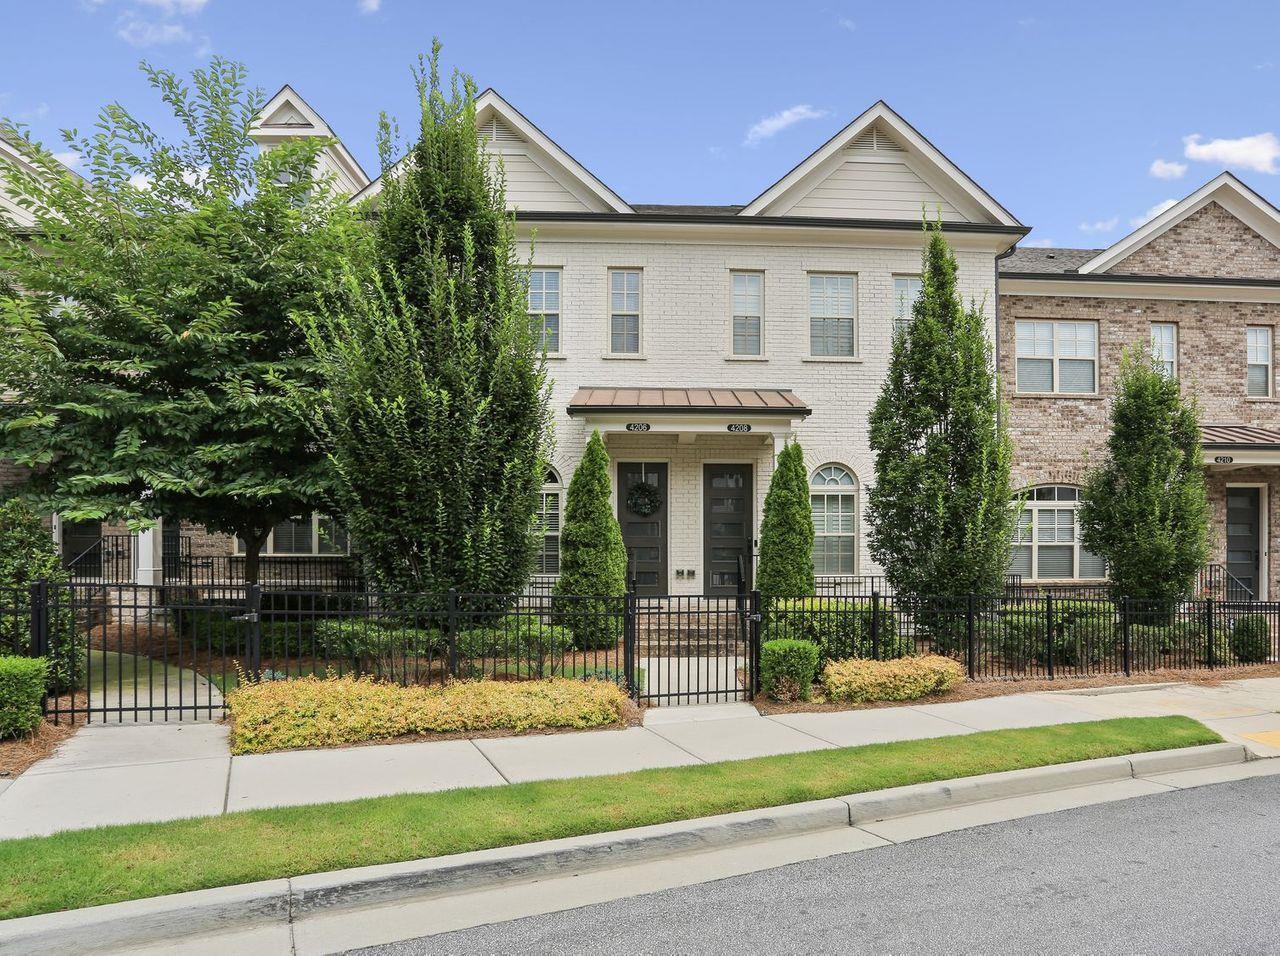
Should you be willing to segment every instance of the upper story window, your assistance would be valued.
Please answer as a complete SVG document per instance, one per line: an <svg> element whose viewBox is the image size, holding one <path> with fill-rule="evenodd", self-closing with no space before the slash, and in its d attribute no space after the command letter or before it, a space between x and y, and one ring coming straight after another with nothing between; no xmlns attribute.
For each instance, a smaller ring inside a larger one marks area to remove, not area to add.
<svg viewBox="0 0 1280 956"><path fill-rule="evenodd" d="M535 564L535 573L545 575L558 575L560 568L560 549L561 505L563 488L559 476L554 470L549 468L540 494L539 505L535 520L540 536L540 544Z"/></svg>
<svg viewBox="0 0 1280 956"><path fill-rule="evenodd" d="M561 325L560 321L561 271L557 269L534 269L529 271L527 281L527 310L535 329L539 332L542 350L549 354L558 354L561 350Z"/></svg>
<svg viewBox="0 0 1280 956"><path fill-rule="evenodd" d="M1092 394L1097 391L1097 324L1089 321L1048 321L1026 320L1016 322L1016 391L1026 393Z"/></svg>
<svg viewBox="0 0 1280 956"><path fill-rule="evenodd" d="M1177 378L1177 325L1172 323L1153 323L1151 327L1151 341L1153 361L1156 367L1170 378Z"/></svg>
<svg viewBox="0 0 1280 956"><path fill-rule="evenodd" d="M819 575L851 575L856 573L856 549L857 483L851 471L838 464L827 464L816 470L811 477L811 506L815 533L813 559L815 573Z"/></svg>
<svg viewBox="0 0 1280 956"><path fill-rule="evenodd" d="M852 357L855 353L855 277L847 275L810 275L810 311L811 355L816 356Z"/></svg>
<svg viewBox="0 0 1280 956"><path fill-rule="evenodd" d="M350 547L348 533L333 519L317 514L306 514L277 523L269 534L261 553L268 556L343 555L349 553ZM237 538L236 551L241 554L245 552L244 542Z"/></svg>
<svg viewBox="0 0 1280 956"><path fill-rule="evenodd" d="M736 356L757 356L762 355L763 277L760 273L736 272L731 274L732 292L732 353Z"/></svg>
<svg viewBox="0 0 1280 956"><path fill-rule="evenodd" d="M1271 393L1272 367L1272 327L1252 326L1247 328L1247 377L1246 394L1251 397L1269 397Z"/></svg>
<svg viewBox="0 0 1280 956"><path fill-rule="evenodd" d="M641 272L637 270L618 270L610 270L610 352L614 354L640 354L641 304Z"/></svg>
<svg viewBox="0 0 1280 956"><path fill-rule="evenodd" d="M904 330L909 326L912 316L913 305L923 289L922 279L918 276L894 276L894 330L895 336Z"/></svg>
<svg viewBox="0 0 1280 956"><path fill-rule="evenodd" d="M1010 572L1034 580L1069 579L1101 579L1105 577L1105 561L1081 547L1078 525L1079 489L1070 486L1050 485L1031 489L1027 492L1016 523L1009 568Z"/></svg>

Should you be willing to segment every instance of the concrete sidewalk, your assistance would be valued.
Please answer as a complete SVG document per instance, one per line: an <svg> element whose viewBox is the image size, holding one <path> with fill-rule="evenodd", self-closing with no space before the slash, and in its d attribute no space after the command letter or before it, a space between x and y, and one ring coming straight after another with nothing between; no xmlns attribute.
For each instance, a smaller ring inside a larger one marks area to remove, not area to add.
<svg viewBox="0 0 1280 956"><path fill-rule="evenodd" d="M1216 687L1177 684L1014 695L963 702L828 713L761 716L747 703L649 709L644 726L622 730L387 745L230 757L225 726L199 723L86 727L14 782L0 781L0 840L110 824L164 820L278 806L341 801L394 794L613 773L893 741L1130 716L1186 715L1202 721L1230 741L1242 743L1259 756L1280 756L1280 677L1232 681Z"/></svg>

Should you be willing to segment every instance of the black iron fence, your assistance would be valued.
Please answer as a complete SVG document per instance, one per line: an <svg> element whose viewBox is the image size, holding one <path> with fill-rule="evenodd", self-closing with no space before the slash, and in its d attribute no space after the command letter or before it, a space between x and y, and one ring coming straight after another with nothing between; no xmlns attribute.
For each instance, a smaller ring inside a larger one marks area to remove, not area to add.
<svg viewBox="0 0 1280 956"><path fill-rule="evenodd" d="M99 583L130 582L135 579L134 536L129 534L113 534L102 536L88 546L72 554L63 554L63 565L73 580L88 583Z"/></svg>
<svg viewBox="0 0 1280 956"><path fill-rule="evenodd" d="M224 711L225 694L247 678L267 680L314 675L366 675L403 684L439 685L455 679L523 680L548 677L613 680L640 702L663 705L750 699L758 688L760 646L776 638L799 638L817 643L822 662L852 657L887 660L913 654L936 653L960 661L973 680L1049 679L1257 665L1280 661L1280 602L1198 600L1155 602L1008 593L995 597L820 596L767 602L755 591L728 597L664 596L567 597L546 595L382 594L332 589L270 589L261 585L147 586L58 585L40 581L29 589L0 591L0 652L45 656L52 666L46 710L55 720L180 720L218 718Z"/></svg>
<svg viewBox="0 0 1280 956"><path fill-rule="evenodd" d="M324 590L357 591L364 589L365 583L361 563L358 557L350 555L262 555L258 564L258 583L268 590ZM165 583L193 587L244 585L247 579L247 558L242 555L193 555L188 548L187 553L165 563Z"/></svg>

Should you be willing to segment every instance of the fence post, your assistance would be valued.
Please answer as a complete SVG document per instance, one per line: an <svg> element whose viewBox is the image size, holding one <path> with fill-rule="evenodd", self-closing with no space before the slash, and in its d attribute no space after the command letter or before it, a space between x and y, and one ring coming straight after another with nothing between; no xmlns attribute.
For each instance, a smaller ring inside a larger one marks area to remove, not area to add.
<svg viewBox="0 0 1280 956"><path fill-rule="evenodd" d="M1053 599L1051 594L1046 594L1045 601L1046 625L1045 629L1046 637L1046 666L1048 679L1054 679L1054 631L1053 608Z"/></svg>
<svg viewBox="0 0 1280 956"><path fill-rule="evenodd" d="M42 578L30 584L30 657L42 657L48 653L48 605L49 583L47 579Z"/></svg>
<svg viewBox="0 0 1280 956"><path fill-rule="evenodd" d="M247 604L245 616L245 620L248 625L247 644L248 670L251 675L256 678L260 677L262 668L261 588L260 584L250 584L246 593Z"/></svg>
<svg viewBox="0 0 1280 956"><path fill-rule="evenodd" d="M638 702L641 693L636 680L636 649L637 637L636 604L634 591L628 587L624 595L624 680L626 684L628 693Z"/></svg>
<svg viewBox="0 0 1280 956"><path fill-rule="evenodd" d="M1206 599L1206 629L1207 641L1206 664L1209 669L1214 669L1215 665L1214 632L1215 623L1214 618L1214 599L1210 597Z"/></svg>
<svg viewBox="0 0 1280 956"><path fill-rule="evenodd" d="M872 655L873 660L880 660L879 639L879 626L880 596L878 589L873 588L871 596L871 614L870 631Z"/></svg>
<svg viewBox="0 0 1280 956"><path fill-rule="evenodd" d="M751 590L749 597L749 664L748 668L751 694L753 700L760 690L760 655L762 612L762 599L760 590Z"/></svg>
<svg viewBox="0 0 1280 956"><path fill-rule="evenodd" d="M449 662L449 675L456 679L459 673L458 630L458 591L454 588L450 588L448 592L447 623L447 639Z"/></svg>
<svg viewBox="0 0 1280 956"><path fill-rule="evenodd" d="M976 597L974 593L970 592L967 598L966 639L966 652L968 676L971 681L976 678L976 648L975 607Z"/></svg>
<svg viewBox="0 0 1280 956"><path fill-rule="evenodd" d="M1130 625L1130 599L1125 597L1121 599L1121 616L1123 651L1123 668L1125 676L1131 676L1132 670L1132 649Z"/></svg>

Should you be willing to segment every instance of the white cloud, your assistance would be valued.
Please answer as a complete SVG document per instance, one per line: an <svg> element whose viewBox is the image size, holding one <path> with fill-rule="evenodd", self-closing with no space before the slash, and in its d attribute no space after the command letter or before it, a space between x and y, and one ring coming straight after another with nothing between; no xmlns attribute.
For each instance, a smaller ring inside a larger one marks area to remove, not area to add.
<svg viewBox="0 0 1280 956"><path fill-rule="evenodd" d="M1186 158L1203 162L1211 162L1271 174L1280 173L1280 141L1274 133L1268 132L1234 139L1215 139L1204 143L1200 133L1184 137Z"/></svg>
<svg viewBox="0 0 1280 956"><path fill-rule="evenodd" d="M192 41L194 37L186 27L178 23L159 23L128 16L117 29L117 36L136 47L150 47Z"/></svg>
<svg viewBox="0 0 1280 956"><path fill-rule="evenodd" d="M745 146L755 146L791 126L802 121L820 118L828 114L826 110L818 110L807 104L799 104L762 119L751 127L747 132L744 141Z"/></svg>
<svg viewBox="0 0 1280 956"><path fill-rule="evenodd" d="M74 168L79 165L81 158L80 154L75 151L69 150L67 151L58 151L53 153L53 158L62 164L70 168Z"/></svg>
<svg viewBox="0 0 1280 956"><path fill-rule="evenodd" d="M380 10L382 0L358 0L357 7L360 13L365 14L372 14Z"/></svg>
<svg viewBox="0 0 1280 956"><path fill-rule="evenodd" d="M176 14L185 15L193 15L201 12L209 0L137 0L137 2L157 9L169 16Z"/></svg>
<svg viewBox="0 0 1280 956"><path fill-rule="evenodd" d="M1154 205L1141 215L1130 219L1130 225L1135 228L1139 227L1162 213L1173 206L1177 204L1178 200L1170 198Z"/></svg>
<svg viewBox="0 0 1280 956"><path fill-rule="evenodd" d="M1051 248L1056 246L1055 241L1051 238L1038 238L1021 243L1023 246L1029 248Z"/></svg>
<svg viewBox="0 0 1280 956"><path fill-rule="evenodd" d="M851 32L856 31L857 25L853 19L841 16L837 18L837 24L844 29Z"/></svg>
<svg viewBox="0 0 1280 956"><path fill-rule="evenodd" d="M50 112L49 103L42 102L30 109L24 110L17 114L17 119L22 122L26 122L45 118Z"/></svg>
<svg viewBox="0 0 1280 956"><path fill-rule="evenodd" d="M1079 228L1082 232L1091 233L1103 233L1112 231L1119 225L1119 217L1112 217L1108 219L1080 223Z"/></svg>
<svg viewBox="0 0 1280 956"><path fill-rule="evenodd" d="M1174 161L1168 161L1162 158L1156 158L1149 167L1149 174L1154 177L1165 180L1172 180L1180 178L1186 173L1188 168L1187 164Z"/></svg>

